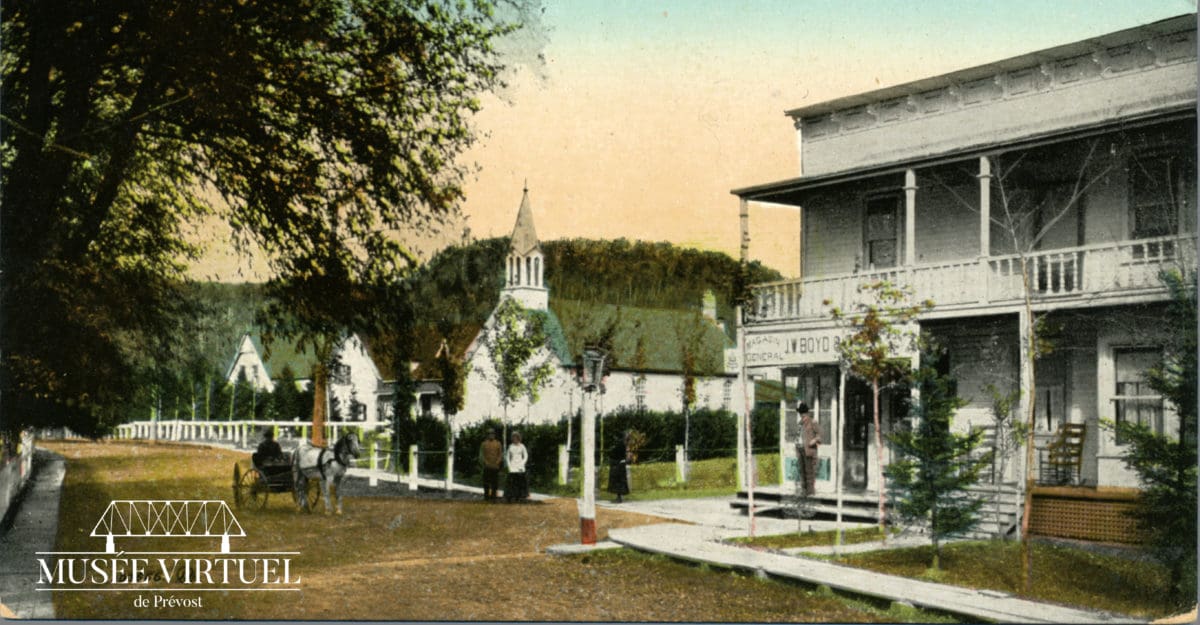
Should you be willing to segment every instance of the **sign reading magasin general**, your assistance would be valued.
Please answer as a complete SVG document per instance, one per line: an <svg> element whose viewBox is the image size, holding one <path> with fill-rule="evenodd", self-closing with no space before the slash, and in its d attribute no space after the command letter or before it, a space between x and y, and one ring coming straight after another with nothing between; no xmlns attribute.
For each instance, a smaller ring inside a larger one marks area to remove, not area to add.
<svg viewBox="0 0 1200 625"><path fill-rule="evenodd" d="M837 346L847 333L844 329L832 328L832 329L753 335L746 336L746 363L748 367L803 364L832 363L838 361Z"/></svg>

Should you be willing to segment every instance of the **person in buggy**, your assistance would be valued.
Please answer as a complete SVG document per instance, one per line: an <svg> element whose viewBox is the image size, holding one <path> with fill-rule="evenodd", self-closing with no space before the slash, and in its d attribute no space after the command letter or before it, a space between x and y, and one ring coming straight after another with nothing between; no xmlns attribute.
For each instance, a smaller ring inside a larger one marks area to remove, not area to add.
<svg viewBox="0 0 1200 625"><path fill-rule="evenodd" d="M261 466L280 462L283 458L283 453L280 444L274 440L273 428L265 428L263 434L263 439L259 444L256 451L252 456L253 463L257 466Z"/></svg>

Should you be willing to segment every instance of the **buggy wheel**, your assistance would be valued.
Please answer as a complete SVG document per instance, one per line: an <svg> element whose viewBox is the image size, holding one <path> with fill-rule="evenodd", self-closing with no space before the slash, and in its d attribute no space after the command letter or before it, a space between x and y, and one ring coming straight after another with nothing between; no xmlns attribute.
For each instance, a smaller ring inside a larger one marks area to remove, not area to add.
<svg viewBox="0 0 1200 625"><path fill-rule="evenodd" d="M239 506L254 509L263 509L266 505L269 489L264 477L257 469L250 469L243 474L238 484L236 500Z"/></svg>
<svg viewBox="0 0 1200 625"><path fill-rule="evenodd" d="M302 483L298 477L294 479L292 490L296 506L300 511L311 513L315 508L321 497L320 488L320 483L318 479L307 479Z"/></svg>

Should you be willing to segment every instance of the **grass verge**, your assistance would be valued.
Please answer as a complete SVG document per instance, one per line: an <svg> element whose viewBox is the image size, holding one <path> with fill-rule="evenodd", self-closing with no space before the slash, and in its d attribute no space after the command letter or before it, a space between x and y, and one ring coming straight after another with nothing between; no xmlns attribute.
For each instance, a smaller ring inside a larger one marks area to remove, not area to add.
<svg viewBox="0 0 1200 625"><path fill-rule="evenodd" d="M1165 568L1153 561L1095 553L1079 548L1033 542L1033 573L1030 593L1021 592L1020 542L1007 541L953 542L942 547L940 571L931 571L932 548L926 546L846 555L841 559L842 563L879 572L964 587L999 591L1030 599L1103 610L1144 618L1155 618L1173 614L1188 606L1175 606L1163 601L1168 580Z"/></svg>

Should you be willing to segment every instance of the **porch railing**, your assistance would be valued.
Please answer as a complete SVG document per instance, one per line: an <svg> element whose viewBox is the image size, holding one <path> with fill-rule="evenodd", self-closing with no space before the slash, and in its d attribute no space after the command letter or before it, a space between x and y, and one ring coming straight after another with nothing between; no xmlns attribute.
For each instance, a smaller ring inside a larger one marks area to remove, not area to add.
<svg viewBox="0 0 1200 625"><path fill-rule="evenodd" d="M1023 300L1022 256L1008 255L901 267L763 284L751 288L754 298L753 321L760 322L828 317L831 305L849 309L866 302L859 286L883 280L913 288L913 301L933 300L938 307L980 304L1013 304ZM1165 267L1196 268L1196 245L1192 234L1183 235L1100 244L1035 252L1025 256L1024 260L1032 295L1040 300L1114 296L1162 289L1157 273Z"/></svg>

